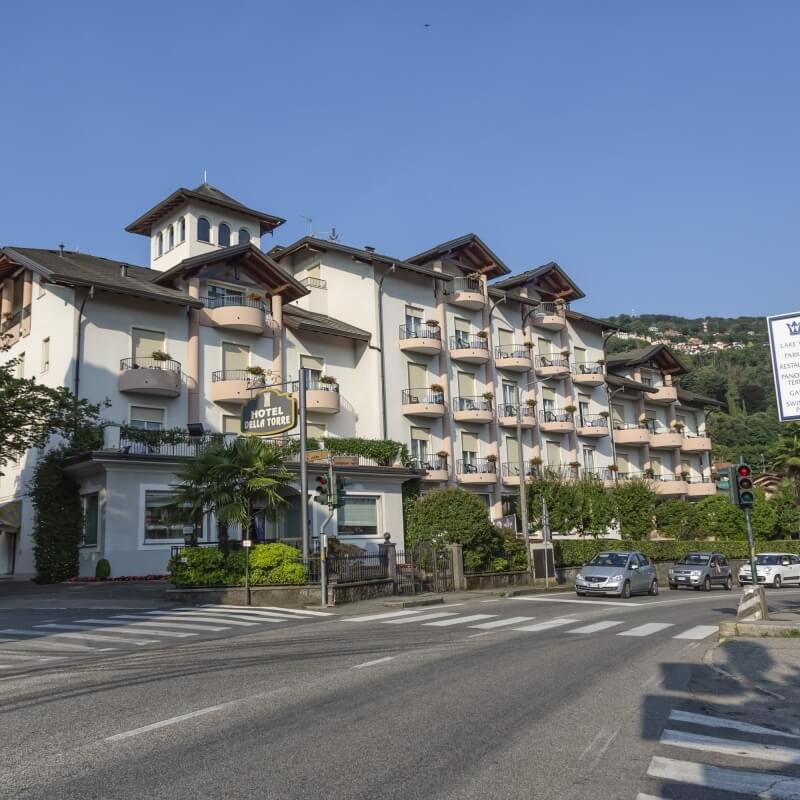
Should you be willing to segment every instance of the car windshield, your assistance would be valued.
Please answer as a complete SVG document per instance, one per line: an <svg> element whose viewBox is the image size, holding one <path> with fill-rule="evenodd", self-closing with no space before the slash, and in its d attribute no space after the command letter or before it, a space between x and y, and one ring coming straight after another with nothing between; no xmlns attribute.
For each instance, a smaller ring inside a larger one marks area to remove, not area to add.
<svg viewBox="0 0 800 800"><path fill-rule="evenodd" d="M780 565L782 556L778 555L758 555L756 559L756 565Z"/></svg>
<svg viewBox="0 0 800 800"><path fill-rule="evenodd" d="M628 553L610 552L604 552L596 555L589 563L589 565L594 566L619 567L625 567L627 563L628 557Z"/></svg>
<svg viewBox="0 0 800 800"><path fill-rule="evenodd" d="M685 555L677 564L694 565L706 565L709 559L709 556L705 554L698 554L694 553Z"/></svg>

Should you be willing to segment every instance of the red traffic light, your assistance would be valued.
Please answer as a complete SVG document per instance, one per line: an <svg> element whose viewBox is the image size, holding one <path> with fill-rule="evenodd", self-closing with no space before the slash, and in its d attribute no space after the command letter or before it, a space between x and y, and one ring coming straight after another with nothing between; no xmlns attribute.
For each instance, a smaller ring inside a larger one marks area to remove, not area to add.
<svg viewBox="0 0 800 800"><path fill-rule="evenodd" d="M316 479L317 484L322 488L327 487L328 483L328 479L326 477L322 476L318 476Z"/></svg>
<svg viewBox="0 0 800 800"><path fill-rule="evenodd" d="M744 477L746 478L751 476L752 472L750 467L746 465L741 465L737 467L737 472L740 477Z"/></svg>

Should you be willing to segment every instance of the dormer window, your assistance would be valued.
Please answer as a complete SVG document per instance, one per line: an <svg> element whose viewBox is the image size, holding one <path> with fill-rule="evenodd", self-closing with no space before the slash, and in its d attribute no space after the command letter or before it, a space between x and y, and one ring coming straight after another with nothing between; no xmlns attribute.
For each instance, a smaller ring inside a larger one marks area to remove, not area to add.
<svg viewBox="0 0 800 800"><path fill-rule="evenodd" d="M198 241L206 242L210 242L210 223L205 217L198 218L197 231L197 237Z"/></svg>
<svg viewBox="0 0 800 800"><path fill-rule="evenodd" d="M238 243L240 244L249 243L251 240L251 234L247 228L240 228L238 235Z"/></svg>
<svg viewBox="0 0 800 800"><path fill-rule="evenodd" d="M168 248L170 249L174 248L175 244L175 237L174 226L170 225L168 229Z"/></svg>
<svg viewBox="0 0 800 800"><path fill-rule="evenodd" d="M179 243L183 243L186 238L186 224L185 217L183 217L179 220L178 227L178 231Z"/></svg>
<svg viewBox="0 0 800 800"><path fill-rule="evenodd" d="M230 241L231 231L229 226L225 223L220 223L218 230L218 244L223 247L230 247Z"/></svg>
<svg viewBox="0 0 800 800"><path fill-rule="evenodd" d="M157 237L157 257L163 255L163 233L159 233Z"/></svg>

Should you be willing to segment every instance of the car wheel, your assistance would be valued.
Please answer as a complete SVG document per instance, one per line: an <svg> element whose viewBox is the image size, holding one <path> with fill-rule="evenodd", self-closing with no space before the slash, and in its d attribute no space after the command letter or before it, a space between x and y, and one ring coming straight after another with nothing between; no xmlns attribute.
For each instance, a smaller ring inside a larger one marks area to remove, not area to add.
<svg viewBox="0 0 800 800"><path fill-rule="evenodd" d="M631 588L630 581L626 580L620 593L620 597L624 599L629 599L631 596Z"/></svg>
<svg viewBox="0 0 800 800"><path fill-rule="evenodd" d="M649 595L654 596L659 595L659 587L657 582L654 578L649 590Z"/></svg>
<svg viewBox="0 0 800 800"><path fill-rule="evenodd" d="M711 584L711 580L709 576L706 576L703 582L702 587L703 591L707 592L711 591L712 586Z"/></svg>
<svg viewBox="0 0 800 800"><path fill-rule="evenodd" d="M780 589L782 584L782 580L780 575L776 575L773 582L773 585L775 589Z"/></svg>
<svg viewBox="0 0 800 800"><path fill-rule="evenodd" d="M732 579L729 575L726 579L725 586L724 588L728 591L731 591L733 587L733 583Z"/></svg>
<svg viewBox="0 0 800 800"><path fill-rule="evenodd" d="M669 585L669 589L672 590L677 590L677 585L675 584L670 583Z"/></svg>
<svg viewBox="0 0 800 800"><path fill-rule="evenodd" d="M577 591L576 589L576 595L581 596L585 596L586 593L582 591Z"/></svg>

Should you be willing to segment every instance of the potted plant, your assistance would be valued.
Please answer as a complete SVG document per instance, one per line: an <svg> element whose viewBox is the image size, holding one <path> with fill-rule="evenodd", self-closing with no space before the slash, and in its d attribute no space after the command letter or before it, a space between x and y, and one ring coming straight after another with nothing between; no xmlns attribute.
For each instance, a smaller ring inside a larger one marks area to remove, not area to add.
<svg viewBox="0 0 800 800"><path fill-rule="evenodd" d="M488 335L487 331L483 330L479 330L476 335L478 336L476 337L483 339L487 339Z"/></svg>
<svg viewBox="0 0 800 800"><path fill-rule="evenodd" d="M440 325L439 321L434 319L430 319L425 321L425 325L429 327L434 327L438 328Z"/></svg>
<svg viewBox="0 0 800 800"><path fill-rule="evenodd" d="M538 400L535 398L530 398L525 401L526 405L531 406L529 407L534 407L538 404Z"/></svg>
<svg viewBox="0 0 800 800"><path fill-rule="evenodd" d="M671 421L671 426L677 433L681 433L685 427L683 422L676 420Z"/></svg>
<svg viewBox="0 0 800 800"><path fill-rule="evenodd" d="M576 461L573 461L568 464L571 468L576 469L577 469L581 466L580 462Z"/></svg>
<svg viewBox="0 0 800 800"><path fill-rule="evenodd" d="M438 384L439 383L435 383L430 385L430 391L434 393L443 393L444 390L442 385Z"/></svg>
<svg viewBox="0 0 800 800"><path fill-rule="evenodd" d="M599 366L603 366L606 362L605 361L605 359L601 358L599 360L598 358L596 362Z"/></svg>
<svg viewBox="0 0 800 800"><path fill-rule="evenodd" d="M543 459L537 456L538 457L532 457L530 460L531 465L535 466L536 467L541 466L543 463Z"/></svg>
<svg viewBox="0 0 800 800"><path fill-rule="evenodd" d="M335 377L330 375L322 375L318 380L319 383L325 385L336 385L337 381Z"/></svg>
<svg viewBox="0 0 800 800"><path fill-rule="evenodd" d="M565 412L570 413L570 414L574 413L577 409L575 405L569 404L571 405L566 405L564 408Z"/></svg>
<svg viewBox="0 0 800 800"><path fill-rule="evenodd" d="M495 464L498 460L497 455L493 454L489 454L486 458L486 461L491 464Z"/></svg>
<svg viewBox="0 0 800 800"><path fill-rule="evenodd" d="M604 419L608 419L610 415L610 413L606 410L602 410L604 411L599 412L599 416L603 417Z"/></svg>
<svg viewBox="0 0 800 800"><path fill-rule="evenodd" d="M655 477L655 473L653 469L649 468L644 470L644 477L647 479L654 479Z"/></svg>
<svg viewBox="0 0 800 800"><path fill-rule="evenodd" d="M568 358L570 354L569 348L565 348L560 351L561 355L565 358Z"/></svg>
<svg viewBox="0 0 800 800"><path fill-rule="evenodd" d="M473 272L471 273L470 273L465 276L467 280L473 280L475 281L480 280L481 276L481 272Z"/></svg>
<svg viewBox="0 0 800 800"><path fill-rule="evenodd" d="M611 464L608 466L608 470L613 473L614 472L618 472L619 468L617 464Z"/></svg>
<svg viewBox="0 0 800 800"><path fill-rule="evenodd" d="M436 454L440 459L444 459L444 460L448 459L449 455L448 451L441 450L436 453Z"/></svg>
<svg viewBox="0 0 800 800"><path fill-rule="evenodd" d="M159 350L151 352L151 357L155 360L160 362L164 362L170 360L171 356L167 352Z"/></svg>
<svg viewBox="0 0 800 800"><path fill-rule="evenodd" d="M494 393L490 391L485 391L482 396L484 400L490 401L494 399Z"/></svg>
<svg viewBox="0 0 800 800"><path fill-rule="evenodd" d="M681 479L685 481L688 481L690 477L690 472L687 470L682 470L680 473Z"/></svg>
<svg viewBox="0 0 800 800"><path fill-rule="evenodd" d="M524 347L529 350L533 349L534 347L534 343L530 341L526 341L525 343L524 341Z"/></svg>
<svg viewBox="0 0 800 800"><path fill-rule="evenodd" d="M256 301L262 301L264 297L260 294L256 292L250 292L247 296L249 300Z"/></svg>
<svg viewBox="0 0 800 800"><path fill-rule="evenodd" d="M260 376L264 376L265 372L264 368L260 366L249 366L246 371L251 375Z"/></svg>

